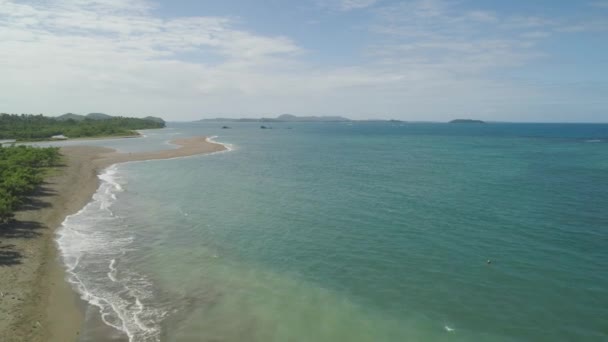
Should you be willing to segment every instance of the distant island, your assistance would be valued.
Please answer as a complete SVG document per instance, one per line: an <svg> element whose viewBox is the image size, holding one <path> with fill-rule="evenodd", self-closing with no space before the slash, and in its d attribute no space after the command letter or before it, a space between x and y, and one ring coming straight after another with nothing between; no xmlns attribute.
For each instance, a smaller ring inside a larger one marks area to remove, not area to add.
<svg viewBox="0 0 608 342"><path fill-rule="evenodd" d="M241 118L237 119L231 118L222 118L202 119L196 122L341 122L352 121L349 119L344 117L338 116L297 116L289 114L284 114L274 118Z"/></svg>
<svg viewBox="0 0 608 342"><path fill-rule="evenodd" d="M200 119L194 122L244 122L267 123L280 123L285 122L289 123L308 122L350 122L348 123L363 122L388 123L393 124L416 123L435 123L431 121L406 121L395 119L351 119L341 116L298 116L291 114L283 114L274 118L270 117L252 118L231 118L221 117ZM469 119L456 119L448 122L455 124L485 124L485 122L481 120Z"/></svg>
<svg viewBox="0 0 608 342"><path fill-rule="evenodd" d="M481 120L467 119L456 119L451 121L448 123L457 124L484 124L485 122Z"/></svg>
<svg viewBox="0 0 608 342"><path fill-rule="evenodd" d="M139 134L134 130L164 128L166 123L163 119L155 117L137 118L107 115L102 113L92 113L84 115L69 113L56 117L50 117L41 115L23 114L4 114L0 115L0 139L13 139L19 141L30 141L77 138L92 137L135 136Z"/></svg>

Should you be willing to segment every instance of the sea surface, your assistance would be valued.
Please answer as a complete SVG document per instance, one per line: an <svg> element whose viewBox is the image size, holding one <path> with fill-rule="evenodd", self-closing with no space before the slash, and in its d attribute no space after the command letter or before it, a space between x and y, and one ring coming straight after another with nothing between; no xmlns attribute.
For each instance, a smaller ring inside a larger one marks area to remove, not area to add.
<svg viewBox="0 0 608 342"><path fill-rule="evenodd" d="M171 123L167 129L144 132L145 138L86 142L130 152L168 148L170 139L204 134L231 147L227 152L162 161L136 162L111 166L100 176L101 185L92 202L64 222L57 239L72 282L90 306L81 341L97 341L101 319L107 327L103 335L135 341L490 341L608 341L608 125L574 124L420 124L359 122L355 123L275 123L265 130L253 123L230 123L231 129L221 129L222 123Z"/></svg>

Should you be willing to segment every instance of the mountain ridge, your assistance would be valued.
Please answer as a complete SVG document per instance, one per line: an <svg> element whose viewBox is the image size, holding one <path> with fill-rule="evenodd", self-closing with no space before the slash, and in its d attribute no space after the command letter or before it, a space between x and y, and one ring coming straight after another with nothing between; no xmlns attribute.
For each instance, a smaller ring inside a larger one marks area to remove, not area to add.
<svg viewBox="0 0 608 342"><path fill-rule="evenodd" d="M122 117L124 116L114 116L103 113L89 113L85 115L71 113L67 113L62 115L54 117L53 118L60 121L74 120L77 121L83 121L87 119L94 120L109 120L109 119ZM164 124L165 120L159 117L147 116L141 119Z"/></svg>

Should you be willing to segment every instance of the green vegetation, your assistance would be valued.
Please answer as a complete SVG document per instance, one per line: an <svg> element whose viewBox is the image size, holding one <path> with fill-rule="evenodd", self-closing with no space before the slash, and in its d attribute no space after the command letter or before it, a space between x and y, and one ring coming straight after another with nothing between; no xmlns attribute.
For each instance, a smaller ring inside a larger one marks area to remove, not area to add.
<svg viewBox="0 0 608 342"><path fill-rule="evenodd" d="M60 159L59 148L40 148L25 146L18 146L4 147L0 146L0 223L6 222L12 218L15 210L23 203L27 196L33 193L37 187L42 183L44 171L49 167L56 166Z"/></svg>
<svg viewBox="0 0 608 342"><path fill-rule="evenodd" d="M53 136L62 135L69 138L88 137L117 136L122 136L135 135L134 130L145 129L163 128L166 125L162 119L154 118L139 119L141 118L113 117L98 113L77 120L71 117L60 119L40 115L28 115L24 114L20 115L0 114L0 139L14 139L21 141L50 140Z"/></svg>

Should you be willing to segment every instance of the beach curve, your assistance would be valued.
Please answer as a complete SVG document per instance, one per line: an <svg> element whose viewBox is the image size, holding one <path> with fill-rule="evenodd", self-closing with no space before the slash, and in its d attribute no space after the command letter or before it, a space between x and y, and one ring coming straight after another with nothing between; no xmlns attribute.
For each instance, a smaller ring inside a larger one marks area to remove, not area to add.
<svg viewBox="0 0 608 342"><path fill-rule="evenodd" d="M31 238L8 237L2 236L1 243L14 249L22 256L19 265L12 267L2 267L0 281L0 334L8 341L73 341L78 338L83 321L83 314L85 305L66 280L66 268L60 260L60 252L54 239L65 218L78 212L90 201L100 185L99 174L112 165L126 162L171 159L212 153L230 150L224 145L205 137L192 137L173 140L169 143L179 146L174 149L149 152L121 153L109 148L85 146L70 146L61 148L61 152L65 159L65 165L56 173L47 178L44 188L44 194L34 199L43 203L38 210L23 210L16 215L17 222L26 222L32 227Z"/></svg>

